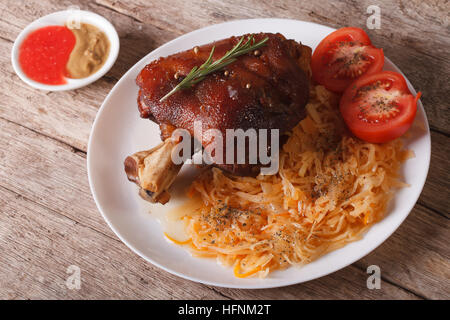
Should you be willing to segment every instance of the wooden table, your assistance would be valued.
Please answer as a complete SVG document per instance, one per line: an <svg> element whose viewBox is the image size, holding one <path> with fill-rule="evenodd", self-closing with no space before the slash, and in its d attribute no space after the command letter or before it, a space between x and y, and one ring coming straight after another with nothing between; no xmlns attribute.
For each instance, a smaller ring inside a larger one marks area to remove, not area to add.
<svg viewBox="0 0 450 320"><path fill-rule="evenodd" d="M449 137L450 131L449 100L450 48L448 14L450 8L447 0L379 1L265 1L137 0L122 2L111 0L84 1L65 1L35 0L31 1L1 0L0 5L0 268L0 299L74 299L123 298L132 299L354 299L450 299L449 229L450 187L449 162L450 156ZM263 290L242 290L218 288L187 281L157 268L137 256L120 241L104 222L93 201L87 180L86 165L87 142L94 117L104 98L121 76L142 57L162 44L185 33L208 25L231 20L262 17L288 18L316 22L333 27L352 26L366 27L366 8L373 3L381 8L381 29L369 31L373 42L384 49L387 56L404 71L415 87L423 92L423 101L432 131L432 160L427 182L418 203L401 227L382 245L366 257L346 268L323 278L294 286ZM117 62L107 76L84 88L66 92L46 92L33 89L21 81L11 68L10 55L13 42L21 30L35 19L73 4L104 16L112 22L119 32L121 49ZM381 269L381 289L369 290L366 286L368 265L378 265ZM66 287L67 267L77 265L81 271L81 288L77 290Z"/></svg>

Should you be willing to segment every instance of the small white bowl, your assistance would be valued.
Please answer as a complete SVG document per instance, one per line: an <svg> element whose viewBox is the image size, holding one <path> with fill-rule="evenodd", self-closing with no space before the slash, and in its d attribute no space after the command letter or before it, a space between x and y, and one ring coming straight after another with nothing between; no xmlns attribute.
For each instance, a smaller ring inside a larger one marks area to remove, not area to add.
<svg viewBox="0 0 450 320"><path fill-rule="evenodd" d="M19 62L19 49L21 44L30 32L43 27L53 25L64 25L74 14L74 10L66 10L53 13L40 18L36 20L23 29L15 41L12 49L11 58L13 67L17 75L27 84L35 88L48 91L59 91L76 89L87 85L97 80L109 71L115 62L118 56L120 45L118 34L113 25L103 17L92 12L79 10L76 11L77 17L79 17L81 23L87 23L95 26L105 33L110 42L110 51L107 59L101 68L93 74L85 78L77 79L66 78L67 83L60 85L51 85L40 83L29 78L23 71Z"/></svg>

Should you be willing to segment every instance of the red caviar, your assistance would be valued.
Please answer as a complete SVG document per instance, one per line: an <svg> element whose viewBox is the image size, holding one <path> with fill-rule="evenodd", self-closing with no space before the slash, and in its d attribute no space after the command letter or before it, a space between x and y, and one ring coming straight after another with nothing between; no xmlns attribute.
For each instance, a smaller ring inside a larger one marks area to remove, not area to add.
<svg viewBox="0 0 450 320"><path fill-rule="evenodd" d="M66 66L71 52L75 45L76 39L74 33L68 28L64 26L48 26L36 30L30 33L21 45L19 52L19 62L24 73L31 79L41 83L53 85L66 84L65 76L67 75Z"/></svg>

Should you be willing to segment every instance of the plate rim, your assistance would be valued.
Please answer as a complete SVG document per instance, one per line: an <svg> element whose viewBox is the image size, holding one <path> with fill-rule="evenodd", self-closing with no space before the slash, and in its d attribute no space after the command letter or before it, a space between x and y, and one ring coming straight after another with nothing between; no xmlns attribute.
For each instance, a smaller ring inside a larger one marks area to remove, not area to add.
<svg viewBox="0 0 450 320"><path fill-rule="evenodd" d="M409 215L418 201L424 187L429 172L431 153L431 137L428 119L421 100L419 100L419 107L424 117L428 149L426 155L426 168L424 178L420 185L417 200L409 202L407 212L391 231L383 234L383 239L375 244L370 246L370 250L363 251L348 261L342 264L337 264L319 276L313 275L302 280L287 281L285 280L280 284L275 283L271 284L262 282L251 284L244 283L240 284L230 284L226 285L183 274L161 264L150 258L126 240L114 226L104 212L97 197L92 179L91 168L92 161L91 156L92 141L96 131L96 125L98 121L105 109L115 88L123 82L129 73L133 72L133 69L157 50L170 45L194 34L206 31L206 30L223 26L230 24L260 21L262 20L276 23L291 22L299 22L316 26L329 28L331 32L337 29L328 26L308 21L294 19L272 18L257 18L253 19L239 19L211 25L189 32L173 39L156 48L144 56L126 71L106 96L101 106L97 112L90 132L87 151L87 171L90 190L96 204L97 208L108 225L118 238L130 249L146 261L161 269L172 274L188 280L204 284L218 287L244 289L262 289L282 287L306 282L323 277L345 268L369 254L384 243L400 226ZM413 94L416 94L416 91L405 75L401 71L389 58L385 57L405 78Z"/></svg>

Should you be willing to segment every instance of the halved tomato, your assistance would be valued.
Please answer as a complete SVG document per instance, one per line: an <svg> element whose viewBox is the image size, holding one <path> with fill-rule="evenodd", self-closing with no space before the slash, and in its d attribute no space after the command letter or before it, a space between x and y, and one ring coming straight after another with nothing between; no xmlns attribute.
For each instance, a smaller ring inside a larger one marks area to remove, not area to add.
<svg viewBox="0 0 450 320"><path fill-rule="evenodd" d="M354 135L363 140L374 143L384 143L399 137L405 133L411 125L415 117L417 108L417 102L421 95L420 91L415 98L409 90L403 76L397 72L387 71L383 71L378 73L369 75L364 75L351 84L342 95L340 102L340 111L345 122Z"/></svg>
<svg viewBox="0 0 450 320"><path fill-rule="evenodd" d="M314 80L328 89L335 92L343 92L351 82L363 75L372 74L382 70L384 63L384 57L383 50L373 46L367 34L361 28L347 27L333 32L323 39L313 53L311 61L311 66Z"/></svg>

